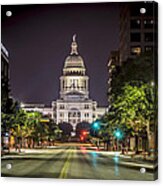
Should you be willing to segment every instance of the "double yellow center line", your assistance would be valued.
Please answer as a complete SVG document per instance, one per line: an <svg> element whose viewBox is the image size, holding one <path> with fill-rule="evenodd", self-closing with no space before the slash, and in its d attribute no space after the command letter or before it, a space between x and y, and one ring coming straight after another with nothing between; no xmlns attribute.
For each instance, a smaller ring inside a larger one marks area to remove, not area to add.
<svg viewBox="0 0 163 186"><path fill-rule="evenodd" d="M74 153L74 149L69 149L68 155L63 167L59 176L59 178L67 178L68 170L69 167L71 162L72 157Z"/></svg>

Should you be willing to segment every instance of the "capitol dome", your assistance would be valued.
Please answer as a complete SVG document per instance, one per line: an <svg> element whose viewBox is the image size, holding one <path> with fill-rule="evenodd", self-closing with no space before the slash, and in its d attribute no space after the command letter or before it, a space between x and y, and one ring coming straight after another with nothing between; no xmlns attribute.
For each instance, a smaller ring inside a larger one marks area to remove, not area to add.
<svg viewBox="0 0 163 186"><path fill-rule="evenodd" d="M80 55L79 55L74 54L70 55L66 58L64 68L85 68L83 59L82 58Z"/></svg>
<svg viewBox="0 0 163 186"><path fill-rule="evenodd" d="M67 57L66 57L64 65L64 70L63 68L64 75L83 75L85 74L85 70L84 61L82 57L78 54L77 48L76 35L75 36L74 34L73 39L71 46L71 52L69 56Z"/></svg>

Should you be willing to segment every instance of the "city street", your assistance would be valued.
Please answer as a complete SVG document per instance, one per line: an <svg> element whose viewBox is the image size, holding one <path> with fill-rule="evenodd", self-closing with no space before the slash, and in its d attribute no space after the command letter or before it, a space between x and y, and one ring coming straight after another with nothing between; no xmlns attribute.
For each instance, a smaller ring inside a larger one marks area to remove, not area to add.
<svg viewBox="0 0 163 186"><path fill-rule="evenodd" d="M21 5L3 4L1 16L2 20L1 67L1 177L38 178L75 179L117 180L154 181L158 179L158 86L158 3L153 1L149 3L143 2L75 3L63 4L55 3L51 4Z"/></svg>
<svg viewBox="0 0 163 186"><path fill-rule="evenodd" d="M6 155L2 157L2 176L34 177L47 178L45 177L52 178L60 178L83 179L108 179L143 180L153 180L154 175L151 171L144 173L140 173L140 167L135 168L134 166L131 167L123 165L119 162L123 163L123 159L118 156L103 154L95 150L91 149L91 147L85 146L74 145L66 146L57 146L53 148L39 150L35 150L27 152L23 152L23 151L19 154L10 155ZM7 163L12 165L11 169L6 169Z"/></svg>

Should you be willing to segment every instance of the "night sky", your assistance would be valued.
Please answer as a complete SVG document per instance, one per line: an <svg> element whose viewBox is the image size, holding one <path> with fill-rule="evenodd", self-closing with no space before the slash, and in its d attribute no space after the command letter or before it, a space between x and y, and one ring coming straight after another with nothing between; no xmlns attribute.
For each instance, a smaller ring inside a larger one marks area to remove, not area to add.
<svg viewBox="0 0 163 186"><path fill-rule="evenodd" d="M90 78L89 84L90 90L90 98L98 101L100 106L107 106L107 81L108 77L107 68L108 58L111 50L118 50L119 9L117 3L99 3L97 4L79 4L45 5L24 5L2 6L2 42L6 47L10 54L10 84L12 96L19 101L26 103L41 103L50 105L51 101L59 98L59 78L62 74L62 70L66 56L70 54L70 47L72 39L72 35L76 32L79 54L83 57L87 70L87 74ZM8 10L12 11L12 16L7 18L6 14Z"/></svg>

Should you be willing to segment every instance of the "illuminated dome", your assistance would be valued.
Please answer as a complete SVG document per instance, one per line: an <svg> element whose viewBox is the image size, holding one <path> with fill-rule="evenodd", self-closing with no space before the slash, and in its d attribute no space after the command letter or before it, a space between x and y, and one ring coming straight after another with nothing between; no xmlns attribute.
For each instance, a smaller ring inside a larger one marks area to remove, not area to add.
<svg viewBox="0 0 163 186"><path fill-rule="evenodd" d="M73 35L73 37L71 45L71 50L70 54L66 57L64 65L62 77L61 75L60 80L60 95L61 99L68 101L84 100L88 99L89 94L88 87L88 82L89 78L86 74L86 69L84 64L84 60L82 58L79 54L77 50L78 45L77 44L76 39L76 35Z"/></svg>
<svg viewBox="0 0 163 186"><path fill-rule="evenodd" d="M64 73L64 75L85 75L85 69L84 62L82 58L78 53L77 48L76 35L73 35L73 40L71 46L71 51L70 55L66 58L63 71Z"/></svg>
<svg viewBox="0 0 163 186"><path fill-rule="evenodd" d="M70 55L66 58L64 68L85 68L84 63L84 62L81 56L75 54L71 54L73 55Z"/></svg>

